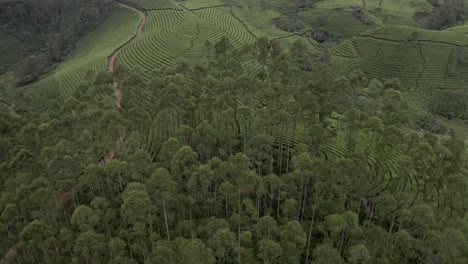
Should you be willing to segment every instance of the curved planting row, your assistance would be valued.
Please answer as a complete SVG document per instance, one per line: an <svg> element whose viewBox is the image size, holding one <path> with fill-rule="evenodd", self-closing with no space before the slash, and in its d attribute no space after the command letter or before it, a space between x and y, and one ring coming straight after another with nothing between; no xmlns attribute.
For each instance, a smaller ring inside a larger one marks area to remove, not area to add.
<svg viewBox="0 0 468 264"><path fill-rule="evenodd" d="M399 170L400 158L402 157L402 153L395 149L385 153L384 157L378 158L384 162L379 165L378 166L376 157L372 154L375 150L377 142L371 142L369 146L369 139L366 135L361 135L356 146L356 151L359 153L365 153L368 149L368 164L370 173L376 177L371 180L370 185L379 190L382 190L390 188L395 188L400 179L398 172ZM338 131L338 135L324 146L323 150L329 158L336 159L344 157L347 152L347 148L345 134L343 131ZM413 179L414 175L409 175L409 177L403 179L404 188L408 187L412 188ZM406 186L409 182L410 186Z"/></svg>
<svg viewBox="0 0 468 264"><path fill-rule="evenodd" d="M120 62L129 67L140 66L148 73L155 68L165 65L168 66L173 66L177 59L177 55L186 49L191 37L190 34L193 26L183 13L177 11L165 10L166 11L149 12L145 31L140 38L124 48L119 59Z"/></svg>
<svg viewBox="0 0 468 264"><path fill-rule="evenodd" d="M420 29L412 27L404 26L385 26L387 27L382 27L375 30L370 33L366 32L365 34L373 37L397 41L405 40L413 42L417 41L431 44L445 44L457 46L464 46L468 45L468 39L463 31L464 30L447 30L441 31Z"/></svg>
<svg viewBox="0 0 468 264"><path fill-rule="evenodd" d="M226 8L212 8L208 9L200 10L193 13L203 19L200 24L206 23L209 30L209 34L210 40L218 40L223 36L227 36L231 42L233 46L238 48L247 43L253 43L255 39L248 31L242 23L235 19L232 15L228 13Z"/></svg>
<svg viewBox="0 0 468 264"><path fill-rule="evenodd" d="M364 134L360 134L356 146L355 151L358 153L367 154L369 170L370 174L374 176L369 185L377 192L389 188L396 188L397 184L401 179L398 173L400 165L400 158L402 157L402 153L396 149L391 150L387 150L384 157L378 158L384 162L379 165L377 159L374 155L377 145L377 141L369 142L369 137ZM338 126L336 128L337 133L336 137L332 138L329 142L321 147L321 154L323 159L338 159L346 156L347 150L345 131ZM293 139L291 131L283 140L284 144L289 144L294 148L296 144L304 142L304 133L302 125L298 124ZM414 175L413 174L403 179L404 189L407 185L412 186ZM275 136L275 143L278 144L278 136Z"/></svg>
<svg viewBox="0 0 468 264"><path fill-rule="evenodd" d="M315 8L310 10L299 12L299 15L303 20L314 28L325 28L333 32L337 33L346 38L349 38L361 34L367 30L372 26L367 26L353 16L351 11L341 11L326 9L317 9Z"/></svg>
<svg viewBox="0 0 468 264"><path fill-rule="evenodd" d="M357 53L357 52L353 45L352 40L347 40L339 44L334 46L329 49L331 55L336 56L348 58L357 58L361 55Z"/></svg>
<svg viewBox="0 0 468 264"><path fill-rule="evenodd" d="M357 153L367 154L369 170L370 174L374 176L369 184L377 192L387 189L396 188L401 180L403 185L402 188L417 188L418 186L414 172L404 177L399 175L398 172L400 169L400 159L404 156L400 149L387 149L383 156L378 158L382 163L378 164L377 159L374 155L377 145L377 140L370 142L368 135L360 134L355 147ZM340 126L340 121L336 120L334 128L337 133L337 135L331 139L324 145L320 148L321 157L325 159L338 159L347 156L347 143L345 131ZM282 147L285 152L289 147L292 152L298 143L305 143L305 128L302 123L298 122L294 131L289 129L284 135L279 135L278 132L273 131L272 145L276 148ZM265 127L253 119L250 126L249 134L251 138L256 135L264 134Z"/></svg>
<svg viewBox="0 0 468 264"><path fill-rule="evenodd" d="M361 69L373 77L381 79L386 78L389 76L398 76L398 71L400 71L400 59L402 58L402 54L400 54L400 46L392 43L383 43L379 40L359 38L355 38L355 42L360 50L361 54ZM412 71L417 72L417 69Z"/></svg>
<svg viewBox="0 0 468 264"><path fill-rule="evenodd" d="M332 60L335 70L337 76L341 76L345 75L349 72L356 68L355 64L359 62L360 53L358 54L351 40L348 40L341 43L330 48L330 52Z"/></svg>
<svg viewBox="0 0 468 264"><path fill-rule="evenodd" d="M181 10L180 6L176 3L170 0L129 0L125 1L131 3L148 10L167 9L174 9Z"/></svg>
<svg viewBox="0 0 468 264"><path fill-rule="evenodd" d="M150 72L154 69L163 66L174 66L178 58L184 58L191 62L198 62L205 57L203 56L205 40L208 40L215 44L222 36L227 36L233 45L238 48L247 43L252 43L256 40L247 30L243 24L237 20L224 8L210 8L201 10L183 12L171 10L154 11L148 12L148 21L144 32L140 38L129 45L124 47L118 61L129 68L137 66L142 67L145 71L145 78L148 80ZM246 61L242 64L253 69L258 69L259 65L252 61Z"/></svg>
<svg viewBox="0 0 468 264"><path fill-rule="evenodd" d="M225 5L226 4L218 0L186 0L180 3L188 9L194 9L207 8L217 6Z"/></svg>
<svg viewBox="0 0 468 264"><path fill-rule="evenodd" d="M361 50L362 56L360 60L359 67L372 77L382 79L391 76L398 77L403 85L410 88L416 88L424 92L430 89L443 89L447 88L456 89L466 89L468 82L468 78L467 74L468 66L461 61L468 59L460 50L452 45L420 43L400 43L364 38L356 38L355 41Z"/></svg>
<svg viewBox="0 0 468 264"><path fill-rule="evenodd" d="M138 25L140 20L139 16L125 7L118 6L106 20L94 31L85 36L78 45L75 51L65 63L58 67L53 77L59 84L60 93L65 98L73 94L76 87L81 83L88 72L94 73L100 70L106 70L107 56L114 51L118 47L127 41L134 33L135 29Z"/></svg>
<svg viewBox="0 0 468 264"><path fill-rule="evenodd" d="M95 73L100 70L105 70L106 66L106 61L101 59L94 62L89 62L91 63L86 64L79 68L75 68L65 71L60 72L54 75L54 79L59 85L60 94L61 94L63 98L66 98L73 95L77 86L83 82L86 78L84 77L88 74L93 77Z"/></svg>
<svg viewBox="0 0 468 264"><path fill-rule="evenodd" d="M448 32L437 32L426 30L416 30L406 27L394 26L380 28L369 32L345 42L330 49L334 66L339 75L346 74L350 69L360 68L371 77L381 79L392 77L398 77L403 86L411 89L414 94L424 101L430 100L432 89L465 89L468 85L468 63L468 51L468 47L460 45L468 43L468 39L460 31Z"/></svg>

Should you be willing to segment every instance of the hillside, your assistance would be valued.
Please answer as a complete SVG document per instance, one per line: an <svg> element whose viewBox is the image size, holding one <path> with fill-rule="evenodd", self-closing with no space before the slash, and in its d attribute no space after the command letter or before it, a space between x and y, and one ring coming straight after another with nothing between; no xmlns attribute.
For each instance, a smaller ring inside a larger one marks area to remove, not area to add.
<svg viewBox="0 0 468 264"><path fill-rule="evenodd" d="M91 22L99 25L79 38L75 48L59 63L37 63L47 51L56 50L65 35L53 37L44 51L31 52L29 45L16 35L0 30L0 107L0 264L27 263L202 264L296 264L443 263L464 264L468 262L468 26L461 25L468 14L468 3L464 0L143 0L74 1L55 0L26 3L19 1L0 4L1 27L24 27L36 21L51 28L33 36L46 39L53 32L77 32L60 26ZM15 14L32 13L34 19L17 19ZM55 18L73 19L64 24ZM71 16L65 14L76 9L81 11ZM109 15L99 22L101 12Z"/></svg>
<svg viewBox="0 0 468 264"><path fill-rule="evenodd" d="M71 96L79 85L98 72L107 70L107 58L113 51L128 41L134 33L140 21L140 17L126 7L121 6L117 6L107 19L94 31L85 36L78 44L76 50L61 64L53 71L40 81L22 89L27 93L31 93L31 97L35 102L35 107L40 108L48 108L53 100L60 102Z"/></svg>
<svg viewBox="0 0 468 264"><path fill-rule="evenodd" d="M337 69L338 73L344 74L356 68L360 68L371 77L380 79L385 78L398 78L409 96L433 111L447 116L464 117L468 116L466 105L468 88L468 66L467 62L468 58L465 50L468 46L468 39L462 27L455 31L450 30L442 31L431 31L398 26L387 26L363 33L329 49L333 62ZM451 108L443 105L451 98L451 92L457 93L458 101L452 101Z"/></svg>

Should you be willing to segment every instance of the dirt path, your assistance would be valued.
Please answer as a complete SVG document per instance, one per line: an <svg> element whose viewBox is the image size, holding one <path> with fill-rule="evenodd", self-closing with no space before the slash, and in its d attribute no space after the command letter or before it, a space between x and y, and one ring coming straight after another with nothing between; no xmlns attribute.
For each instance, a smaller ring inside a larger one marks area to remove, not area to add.
<svg viewBox="0 0 468 264"><path fill-rule="evenodd" d="M115 50L114 51L108 58L108 70L110 73L114 73L115 63L118 57L121 52L123 47L129 44L135 40L136 39L140 37L146 24L146 15L144 12L133 7L120 2L118 4L122 6L130 9L139 14L139 15L142 19L139 25L135 34L132 38L122 45Z"/></svg>
<svg viewBox="0 0 468 264"><path fill-rule="evenodd" d="M122 6L130 9L137 13L141 18L140 24L138 25L137 30L134 36L125 43L119 47L115 50L113 52L108 58L107 65L109 73L114 73L116 62L124 46L125 46L131 43L136 39L140 37L146 24L146 15L143 11L136 8L132 6L127 5L123 3L119 2L118 4ZM122 105L120 103L122 95L122 91L119 87L119 81L115 80L113 84L114 90L115 90L114 94L116 99L116 107L119 112Z"/></svg>
<svg viewBox="0 0 468 264"><path fill-rule="evenodd" d="M116 61L124 46L132 42L136 39L141 36L146 22L146 16L144 12L133 7L120 2L118 4L130 9L139 14L142 19L134 36L125 43L119 47L108 57L107 66L109 73L113 73L116 65ZM59 195L55 200L55 209L59 210L72 201L76 193L80 191L81 187L79 182L68 191ZM117 136L115 148L108 151L108 153L97 163L101 166L105 166L108 162L114 158L116 154L123 144L128 133L123 132ZM22 244L21 240L7 250L0 260L0 264L9 264L15 257L18 253L18 250ZM117 111L120 111L121 107L120 103L122 96L122 92L119 86L119 80L115 79L113 85ZM49 209L41 218L42 221L51 221L54 213L56 210Z"/></svg>

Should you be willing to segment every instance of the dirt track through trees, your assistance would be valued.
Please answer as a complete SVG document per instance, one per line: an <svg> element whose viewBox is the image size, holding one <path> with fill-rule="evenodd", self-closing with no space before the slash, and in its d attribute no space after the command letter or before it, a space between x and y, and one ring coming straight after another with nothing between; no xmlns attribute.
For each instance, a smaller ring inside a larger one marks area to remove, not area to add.
<svg viewBox="0 0 468 264"><path fill-rule="evenodd" d="M135 34L132 38L115 50L114 51L108 58L108 70L111 74L112 73L114 72L115 64L118 57L124 46L125 46L132 42L136 39L140 37L142 33L146 23L146 16L144 12L133 7L119 2L119 4L125 7L130 9L139 14L139 15L142 19L139 25Z"/></svg>
<svg viewBox="0 0 468 264"><path fill-rule="evenodd" d="M136 39L141 36L146 22L146 14L142 11L136 8L121 2L118 2L119 5L126 7L139 14L142 19L134 36L125 43L119 47L108 57L107 66L109 73L114 73L116 62L124 46L125 46L132 42ZM71 201L77 192L79 192L81 188L81 184L79 182L68 191L59 195L55 200L55 209L60 210L63 206ZM113 159L123 144L126 136L126 132L123 132L117 136L115 148L108 151L108 153L97 163L101 166L105 166L109 160ZM17 254L19 249L22 245L21 240L7 250L0 260L0 264L9 264ZM116 110L120 111L121 106L120 102L122 97L122 92L120 88L120 83L118 79L115 79L113 83L114 92L116 103ZM52 214L56 211L51 208L41 218L42 221L52 220Z"/></svg>
<svg viewBox="0 0 468 264"><path fill-rule="evenodd" d="M107 62L108 72L110 73L114 73L115 69L116 62L124 46L128 45L136 39L140 37L142 33L146 23L146 16L144 12L133 7L119 2L119 4L125 7L130 9L139 14L139 15L142 19L139 25L135 34L132 38L122 45L115 50L113 52L108 58L108 64ZM115 80L113 85L115 92L116 102L116 106L117 110L120 110L120 101L122 96L122 92L119 86L119 81Z"/></svg>

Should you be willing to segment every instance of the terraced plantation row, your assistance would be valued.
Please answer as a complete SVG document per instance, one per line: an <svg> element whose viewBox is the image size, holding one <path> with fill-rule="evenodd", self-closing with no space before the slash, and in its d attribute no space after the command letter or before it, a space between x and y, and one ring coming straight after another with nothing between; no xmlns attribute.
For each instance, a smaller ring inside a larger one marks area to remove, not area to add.
<svg viewBox="0 0 468 264"><path fill-rule="evenodd" d="M59 83L61 93L63 97L67 97L71 95L78 84L83 80L85 75L89 72L94 73L100 70L105 70L108 56L117 48L122 45L132 37L134 32L140 21L139 16L127 8L119 5L112 14L108 17L104 23L93 32L87 35L78 45L76 50L64 64L58 68L53 76L55 80Z"/></svg>
<svg viewBox="0 0 468 264"><path fill-rule="evenodd" d="M188 9L194 10L196 9L200 9L218 6L226 5L227 4L218 0L186 0L184 1L179 3L179 4Z"/></svg>
<svg viewBox="0 0 468 264"><path fill-rule="evenodd" d="M238 48L247 43L254 43L255 37L252 33L253 29L247 29L245 25L231 15L225 7L219 8L210 8L193 11L176 11L172 10L152 11L148 12L148 21L144 32L138 40L124 48L119 59L120 63L130 68L138 66L144 69L146 78L150 72L154 69L164 65L169 66L173 66L178 58L184 58L190 62L198 62L204 57L203 53L203 49L206 39L215 44L222 36L227 36L233 45Z"/></svg>
<svg viewBox="0 0 468 264"><path fill-rule="evenodd" d="M213 8L205 8L224 4L216 0L188 1L184 3L187 7L194 10L190 11L173 1L133 0L128 2L148 10L148 20L143 34L138 40L124 47L119 57L118 62L130 68L137 66L142 67L145 71L146 80L150 71L163 65L170 66L175 65L177 59L182 57L191 62L199 62L204 56L204 46L206 39L214 43L226 35L237 49L246 43L253 43L256 37L261 34L238 17L233 16L229 8L224 6ZM118 5L113 13L93 32L84 37L73 54L50 76L31 86L35 97L50 100L60 94L61 98L66 98L73 94L76 88L88 73L90 77L99 70L105 70L107 57L114 50L126 42L133 34L140 21L140 17L124 6ZM253 59L242 63L246 67L252 68L254 73L258 66ZM51 90L58 89L59 93Z"/></svg>
<svg viewBox="0 0 468 264"><path fill-rule="evenodd" d="M355 7L361 8L365 11L366 15L370 17L371 20L375 20L373 16L384 24L392 24L412 26L414 25L414 21L413 16L415 12L432 12L432 7L428 1L414 1L392 0L364 0L366 1L358 0L321 0L315 5L315 9L324 10L323 16L327 15L326 11L332 10L353 11Z"/></svg>
<svg viewBox="0 0 468 264"><path fill-rule="evenodd" d="M374 26L368 26L352 16L352 13L349 11L342 11L322 9L312 9L304 12L300 12L299 15L303 20L314 28L319 28L324 27L331 31L339 34L343 37L347 38L355 36L360 34L372 28Z"/></svg>
<svg viewBox="0 0 468 264"><path fill-rule="evenodd" d="M462 33L457 34L453 32L445 33L438 32L434 34L434 40L428 41L430 31L421 30L418 38L413 40L406 38L408 32L406 27L387 27L356 37L330 49L332 60L339 75L347 74L351 69L360 68L371 77L381 79L397 77L404 86L426 101L430 99L432 89L445 89L468 90L468 54L467 50L468 38ZM401 41L396 38L401 33Z"/></svg>
<svg viewBox="0 0 468 264"><path fill-rule="evenodd" d="M188 36L183 32L192 30L195 28L190 28L191 24L183 14L182 12L166 10L164 11L148 12L147 17L147 22L145 30L138 40L123 48L122 52L119 58L118 62L130 67L139 66L149 72L155 68L165 65L169 66L174 64L176 60L176 56L187 48L186 44L190 42L191 35ZM172 52L163 52L168 50Z"/></svg>
<svg viewBox="0 0 468 264"><path fill-rule="evenodd" d="M181 10L182 8L176 3L170 0L125 0L124 2L133 4L147 10L157 10L172 9Z"/></svg>
<svg viewBox="0 0 468 264"><path fill-rule="evenodd" d="M369 141L368 135L360 134L356 146L356 151L359 153L369 153L368 160L369 172L374 176L370 186L384 186L385 189L390 188L395 188L398 184L402 184L406 188L418 189L418 186L415 173L411 170L407 173L403 173L405 168L402 167L403 153L398 149L391 149L386 151L383 157L379 157L378 160L383 160L384 162L380 164L377 163L377 158L373 154L377 145L377 141ZM335 159L344 157L347 152L346 140L345 136L346 132L340 129L337 129L337 136L334 138L324 146L323 151L327 156L327 158Z"/></svg>

